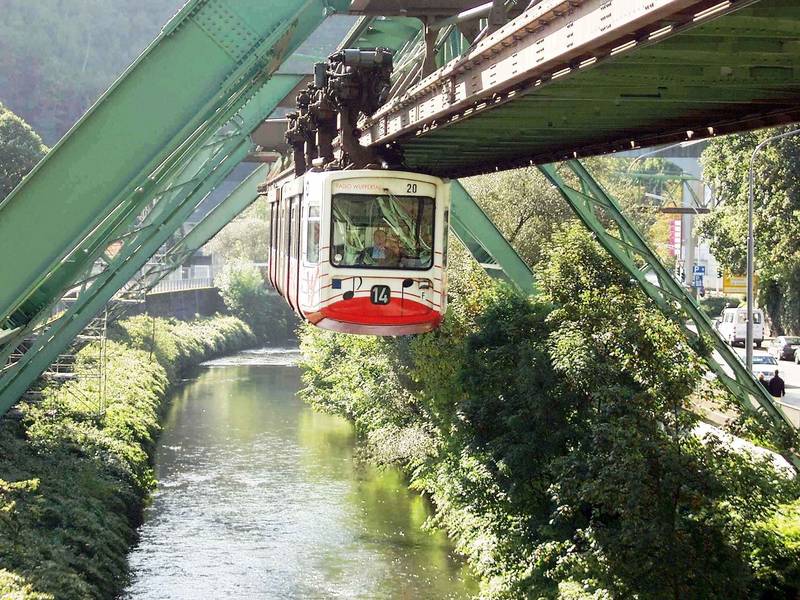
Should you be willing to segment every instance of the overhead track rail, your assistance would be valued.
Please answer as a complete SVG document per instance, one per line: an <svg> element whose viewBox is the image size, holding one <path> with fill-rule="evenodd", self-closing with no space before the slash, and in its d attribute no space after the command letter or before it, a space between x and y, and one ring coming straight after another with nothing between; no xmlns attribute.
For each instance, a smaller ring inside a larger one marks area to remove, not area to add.
<svg viewBox="0 0 800 600"><path fill-rule="evenodd" d="M693 139L800 120L800 6L780 0L655 0L648 2L593 0L542 0L463 54L394 98L362 123L364 144L375 145L397 142L403 144L407 168L455 178L501 168L543 163L682 140Z"/></svg>

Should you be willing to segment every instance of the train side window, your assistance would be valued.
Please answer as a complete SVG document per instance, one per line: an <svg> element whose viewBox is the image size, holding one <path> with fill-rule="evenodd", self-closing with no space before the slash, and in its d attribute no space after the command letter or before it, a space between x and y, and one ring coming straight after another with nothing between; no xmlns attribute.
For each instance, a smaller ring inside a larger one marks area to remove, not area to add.
<svg viewBox="0 0 800 600"><path fill-rule="evenodd" d="M450 210L446 209L444 213L443 222L443 245L442 249L443 261L442 263L444 269L447 267L448 248L449 232L449 216Z"/></svg>
<svg viewBox="0 0 800 600"><path fill-rule="evenodd" d="M293 256L295 259L299 259L301 248L301 243L302 221L301 217L302 213L302 204L301 200L302 196L298 196L294 202L294 218L296 219L295 224L295 236L294 240Z"/></svg>
<svg viewBox="0 0 800 600"><path fill-rule="evenodd" d="M318 206L312 206L308 208L308 213L306 229L306 262L312 264L317 264L319 261L320 239L320 215Z"/></svg>
<svg viewBox="0 0 800 600"><path fill-rule="evenodd" d="M293 236L295 228L295 223L297 218L296 209L296 202L294 199L290 199L290 205L288 208L289 215L288 219L287 254L292 259L296 258L295 247L293 243Z"/></svg>

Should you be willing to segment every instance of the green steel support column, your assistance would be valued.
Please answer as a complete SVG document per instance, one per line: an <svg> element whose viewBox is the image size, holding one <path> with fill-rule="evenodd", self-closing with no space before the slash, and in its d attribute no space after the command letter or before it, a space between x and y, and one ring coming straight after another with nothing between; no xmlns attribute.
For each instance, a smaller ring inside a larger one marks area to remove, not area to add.
<svg viewBox="0 0 800 600"><path fill-rule="evenodd" d="M776 429L787 441L791 440L794 432L790 421L764 388L746 368L739 358L715 329L705 314L649 247L642 236L624 215L616 201L608 195L579 161L572 160L562 164L569 172L570 179L577 178L581 190L571 185L554 164L539 166L540 171L552 182L587 227L595 234L598 241L631 275L661 310L672 316L677 308L680 318L678 323L691 346L698 351L709 368L738 400L745 411L762 410L770 417ZM800 459L796 454L798 448L791 448L792 454L786 457L800 469ZM616 229L616 235L605 226L603 219L612 221ZM658 285L652 283L645 278L649 271L657 277ZM704 339L711 341L711 349L705 344ZM685 324L687 319L692 323L693 329Z"/></svg>
<svg viewBox="0 0 800 600"><path fill-rule="evenodd" d="M533 273L479 206L458 181L451 181L452 201L450 223L451 229L480 265L491 277L508 281L525 294L536 294L536 287Z"/></svg>
<svg viewBox="0 0 800 600"><path fill-rule="evenodd" d="M71 265L63 265L58 274L63 279L57 283L51 279L49 289L59 292L40 305L37 312L28 316L25 326L19 328L0 342L0 365L14 349L14 348L51 314L52 308L58 303L61 296L88 272L98 257L102 256L109 243L117 239L124 239L126 244L132 241L132 233L144 227L158 226L159 206L168 205L176 197L185 197L215 168L214 160L225 145L246 139L249 134L301 80L300 75L279 74L271 77L232 120L222 126L212 140L196 148L166 169L161 178L150 182L149 190L140 192L137 198L132 198L126 214L120 217L117 223L106 230L96 243L82 251ZM143 221L138 222L141 211L156 202Z"/></svg>
<svg viewBox="0 0 800 600"><path fill-rule="evenodd" d="M136 274L195 209L200 202L224 179L233 167L244 159L251 150L251 143L247 140L232 144L219 161L215 170L196 187L187 199L175 202L171 210L164 213L165 218L158 226L144 231L122 249L109 266L62 316L51 324L46 333L37 339L23 357L0 377L0 414L5 413L58 355L107 303L120 288Z"/></svg>
<svg viewBox="0 0 800 600"><path fill-rule="evenodd" d="M103 247L111 222L131 211L131 206L151 191L154 173L159 180L165 165L184 160L212 137L220 125L242 107L288 55L313 31L331 8L346 9L345 0L288 0L278 3L266 3L261 0L240 0L233 4L217 0L191 0L165 29L159 37L0 206L0 256L15 256L15 260L0 261L0 329L10 329L27 324L41 309L56 298L75 273L83 270L87 248Z"/></svg>
<svg viewBox="0 0 800 600"><path fill-rule="evenodd" d="M188 158L188 164L165 179L164 183L156 188L152 198L159 197L158 203L146 216L146 226L135 229L138 233L127 238L123 250L108 267L113 272L114 264L131 249L135 251L137 264L145 265L147 261L180 225L182 221L169 220L170 226L163 219L168 217L173 206L189 205L188 217L198 201L194 190L207 188L207 179L213 178L214 183L212 189L240 162L224 158L228 149L242 145L249 147L249 135L260 123L296 85L301 77L294 75L273 75L238 113L229 125L222 128L227 131L236 130L238 134L221 136L221 141L210 148L200 148L197 153ZM18 397L50 363L43 360L45 356L57 356L72 340L66 336L60 335L52 338L46 353L34 345L19 362L31 365L17 364L0 372L0 414L6 411L17 398L10 398L16 393ZM33 331L33 324L23 328L5 337L1 353L3 360ZM140 237L155 233L164 233L162 243L154 247L150 243L143 248L138 246ZM70 311L81 312L86 295L82 293L72 307ZM40 318L50 314L50 308L59 300L55 297L40 314ZM122 280L116 289L106 290L109 300L128 280ZM110 242L118 233L105 237ZM90 290L99 284L95 279ZM174 186L175 191L164 191ZM38 369L36 376L29 376ZM178 179L183 183L176 186ZM18 384L17 378L24 383ZM135 269L130 276L135 276ZM220 157L225 159L220 163Z"/></svg>
<svg viewBox="0 0 800 600"><path fill-rule="evenodd" d="M265 181L269 170L269 165L261 165L239 184L236 188L181 240L167 252L165 258L166 264L147 271L144 276L147 290L151 288L167 275L208 242L226 225L258 198L258 186Z"/></svg>

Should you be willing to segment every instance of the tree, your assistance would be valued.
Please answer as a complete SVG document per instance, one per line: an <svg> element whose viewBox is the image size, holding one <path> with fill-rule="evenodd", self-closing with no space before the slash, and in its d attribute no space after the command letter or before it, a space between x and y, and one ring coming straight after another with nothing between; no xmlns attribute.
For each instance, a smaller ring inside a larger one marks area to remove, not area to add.
<svg viewBox="0 0 800 600"><path fill-rule="evenodd" d="M575 218L573 211L557 191L535 167L530 167L467 178L462 182L467 190L481 206L520 255L530 265L537 264L550 243L551 237L561 224ZM679 176L682 170L663 158L649 158L637 165L634 172L628 172L632 160L613 157L596 157L585 161L598 180L617 200L629 218L665 261L674 263L674 258L669 252L666 245L670 218L659 213L659 209L665 202L660 200L654 201L646 197L648 193L680 201L681 182L669 178Z"/></svg>
<svg viewBox="0 0 800 600"><path fill-rule="evenodd" d="M266 215L265 200L258 200L223 228L209 243L209 248L213 253L222 257L226 261L243 261L255 263L265 263L268 257L269 243L269 220Z"/></svg>
<svg viewBox="0 0 800 600"><path fill-rule="evenodd" d="M260 342L282 342L292 338L297 321L294 315L280 296L268 292L261 273L258 268L251 263L240 261L233 261L226 264L222 273L216 282L226 306L233 314L247 323Z"/></svg>
<svg viewBox="0 0 800 600"><path fill-rule="evenodd" d="M303 334L305 397L317 407L352 418L377 461L396 461L407 469L413 487L430 496L437 511L434 523L445 528L483 580L482 597L503 600L522 598L644 598L662 600L678 598L793 598L798 589L796 535L788 522L797 512L796 504L777 509L797 496L797 487L768 462L736 453L714 438L701 442L692 431L697 418L689 410L703 370L676 323L661 313L582 226L575 223L557 228L537 268L541 298L523 298L508 287L460 281L441 330L412 338L381 339L339 335L306 327Z"/></svg>
<svg viewBox="0 0 800 600"><path fill-rule="evenodd" d="M573 213L560 195L536 168L531 167L478 176L466 179L462 183L521 256L530 265L535 264L540 259L542 250L546 245L555 228L561 223L573 217Z"/></svg>
<svg viewBox="0 0 800 600"><path fill-rule="evenodd" d="M0 104L0 202L4 199L41 159L48 150L43 144L41 139L24 120Z"/></svg>
<svg viewBox="0 0 800 600"><path fill-rule="evenodd" d="M754 217L756 268L760 277L759 302L765 309L773 334L800 333L800 138L789 137L771 143L761 150L755 164L755 206ZM747 210L749 191L748 179L750 159L757 144L775 134L788 129L782 128L714 138L703 153L702 160L706 179L714 183L720 203L717 209L700 221L699 231L710 243L713 252L724 268L734 273L744 273L746 268Z"/></svg>

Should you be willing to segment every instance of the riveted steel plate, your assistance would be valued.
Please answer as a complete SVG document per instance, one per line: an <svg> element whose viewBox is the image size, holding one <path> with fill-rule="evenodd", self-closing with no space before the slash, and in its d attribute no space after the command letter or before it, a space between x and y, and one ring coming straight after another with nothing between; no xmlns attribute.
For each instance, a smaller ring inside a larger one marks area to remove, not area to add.
<svg viewBox="0 0 800 600"><path fill-rule="evenodd" d="M245 21L235 12L228 7L224 0L207 0L190 18L236 62L243 59L259 41L259 36L251 30Z"/></svg>

